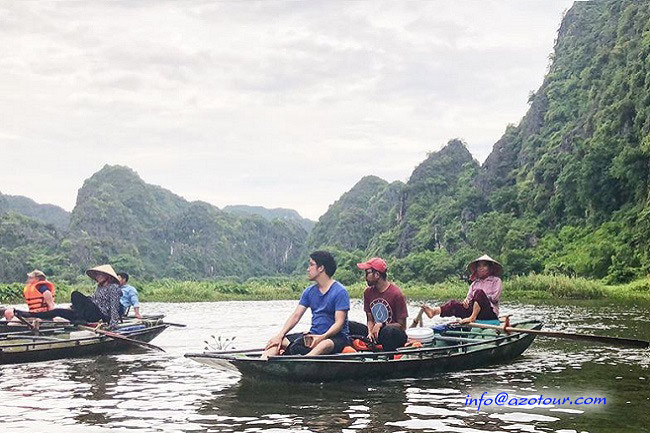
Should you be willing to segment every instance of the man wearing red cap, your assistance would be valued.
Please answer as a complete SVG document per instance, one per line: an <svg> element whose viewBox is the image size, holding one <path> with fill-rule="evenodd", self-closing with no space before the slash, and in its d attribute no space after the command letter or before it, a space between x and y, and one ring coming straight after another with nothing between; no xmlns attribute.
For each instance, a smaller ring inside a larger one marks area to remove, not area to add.
<svg viewBox="0 0 650 433"><path fill-rule="evenodd" d="M367 316L368 338L378 342L383 345L385 350L394 350L404 344L407 339L405 331L408 314L405 296L399 287L393 283L387 281L387 266L385 261L379 257L375 257L366 262L357 264L358 269L365 270L365 278L368 286L364 292L364 310Z"/></svg>

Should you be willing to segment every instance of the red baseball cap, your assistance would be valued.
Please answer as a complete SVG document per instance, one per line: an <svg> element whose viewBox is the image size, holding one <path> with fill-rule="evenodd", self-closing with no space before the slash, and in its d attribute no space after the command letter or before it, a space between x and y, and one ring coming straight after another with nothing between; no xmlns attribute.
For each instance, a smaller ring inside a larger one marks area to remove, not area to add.
<svg viewBox="0 0 650 433"><path fill-rule="evenodd" d="M372 269L381 272L387 272L387 266L386 262L382 259L378 257L374 257L366 262L360 263L357 264L357 267L362 270Z"/></svg>

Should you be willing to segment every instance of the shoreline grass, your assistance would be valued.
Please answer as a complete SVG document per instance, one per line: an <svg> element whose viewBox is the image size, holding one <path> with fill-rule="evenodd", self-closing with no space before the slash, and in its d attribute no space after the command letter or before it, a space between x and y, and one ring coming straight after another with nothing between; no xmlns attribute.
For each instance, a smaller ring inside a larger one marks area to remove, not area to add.
<svg viewBox="0 0 650 433"><path fill-rule="evenodd" d="M305 278L287 276L281 277L254 278L244 281L228 278L216 280L192 281L180 281L165 279L148 282L131 281L138 290L142 302L202 302L262 300L288 300L297 299L309 283ZM554 275L531 274L526 276L519 276L504 280L504 287L502 301L532 301L553 302L565 300L597 300L618 303L637 303L650 304L650 279L644 279L621 285L611 286L595 280ZM458 280L441 283L429 284L414 282L398 283L409 300L422 301L452 299L464 299L468 289L467 283ZM22 296L23 284L19 283L0 284L0 302L14 304L23 302ZM92 293L93 287L90 281L86 284L57 284L57 303L68 303L72 290L78 290L87 294ZM346 286L352 298L361 298L365 286L365 282L359 281Z"/></svg>

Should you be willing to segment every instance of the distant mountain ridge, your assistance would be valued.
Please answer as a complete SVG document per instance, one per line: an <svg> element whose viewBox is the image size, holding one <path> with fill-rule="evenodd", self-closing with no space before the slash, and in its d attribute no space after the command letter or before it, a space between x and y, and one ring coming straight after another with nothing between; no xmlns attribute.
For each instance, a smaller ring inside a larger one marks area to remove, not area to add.
<svg viewBox="0 0 650 433"><path fill-rule="evenodd" d="M4 195L0 193L0 213L9 212L9 211L33 218L45 224L50 224L57 228L57 230L62 231L67 230L69 223L70 213L55 205L49 204L40 204L29 198L22 196Z"/></svg>
<svg viewBox="0 0 650 433"><path fill-rule="evenodd" d="M257 215L238 215L221 211L216 207L204 202L190 202L166 189L145 182L129 167L106 165L84 182L78 193L77 202L69 217L69 226L64 230L51 229L44 223L16 212L7 212L16 201L6 196L0 196L0 209L5 211L0 217L0 280L7 281L22 280L27 269L37 267L60 278L75 280L89 266L99 263L111 263L114 267L142 277L170 277L182 279L198 279L225 276L249 277L291 272L302 257L307 233L296 221L289 219L276 219L269 221ZM37 207L41 213L44 207Z"/></svg>
<svg viewBox="0 0 650 433"><path fill-rule="evenodd" d="M240 216L225 212L205 202L190 202L161 187L147 184L131 168L107 165L85 182L79 192L76 207L72 210L70 231L80 237L88 235L95 242L99 240L104 246L106 254L110 257L124 256L133 261L130 266L177 278L201 278L219 276L254 276L281 273L292 269L302 250L307 234L295 221L280 220L268 221L255 215Z"/></svg>
<svg viewBox="0 0 650 433"><path fill-rule="evenodd" d="M296 211L292 209L282 208L277 208L269 209L261 206L239 205L228 205L223 208L223 211L239 215L258 215L269 221L276 219L293 221L297 222L300 226L308 232L312 230L316 222L303 217Z"/></svg>

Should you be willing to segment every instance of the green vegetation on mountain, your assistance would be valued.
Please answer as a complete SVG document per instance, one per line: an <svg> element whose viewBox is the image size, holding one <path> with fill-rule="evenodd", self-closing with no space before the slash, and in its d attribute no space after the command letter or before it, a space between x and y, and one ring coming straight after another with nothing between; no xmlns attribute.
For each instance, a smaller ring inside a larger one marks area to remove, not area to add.
<svg viewBox="0 0 650 433"><path fill-rule="evenodd" d="M27 197L6 195L0 199L5 201L5 205L0 204L0 214L9 211L29 217L46 224L52 225L59 231L63 231L67 230L69 223L70 213L57 206L49 204L40 204Z"/></svg>
<svg viewBox="0 0 650 433"><path fill-rule="evenodd" d="M247 277L287 273L294 269L298 260L302 258L307 233L296 221L275 219L270 222L256 215L239 216L224 212L209 204L201 202L190 202L160 187L147 184L130 168L108 165L87 180L79 191L76 205L71 214L69 228L63 235L52 226L12 212L5 212L0 219L0 281L22 281L26 272L36 267L51 275L71 281L81 278L85 269L98 263L112 263L115 268L148 278L168 277L186 279L198 279L230 276Z"/></svg>
<svg viewBox="0 0 650 433"><path fill-rule="evenodd" d="M366 249L373 234L384 231L390 227L393 215L386 211L395 207L400 197L399 193L402 183L398 182L391 184L375 176L367 176L362 179L349 191L342 195L340 199L331 205L326 213L319 220L317 224L310 234L308 242L308 250L321 245L336 247L346 250Z"/></svg>
<svg viewBox="0 0 650 433"><path fill-rule="evenodd" d="M298 212L292 209L279 208L269 209L259 206L237 205L224 206L223 211L235 214L241 216L246 216L255 215L260 216L268 221L272 221L277 219L295 222L302 227L305 231L310 232L313 228L316 222L300 216Z"/></svg>
<svg viewBox="0 0 650 433"><path fill-rule="evenodd" d="M28 217L11 212L0 215L0 274L2 281L21 281L25 279L25 273L37 267L47 270L52 273L61 271L67 261L59 248L61 239L53 226L44 224Z"/></svg>
<svg viewBox="0 0 650 433"><path fill-rule="evenodd" d="M622 1L578 2L568 11L561 25L550 68L541 87L529 99L530 109L518 126L509 126L483 165L479 167L460 140L453 140L440 151L432 154L417 168L394 202L385 203L379 214L393 215L388 228L357 224L342 226L331 223L350 213L350 219L366 214L358 205L334 206L322 217L310 236L309 245L360 249L355 254L366 257L377 254L391 257L393 271L398 278L437 282L453 274L463 275L466 262L484 252L501 260L510 275L538 272L603 279L609 282L624 282L646 276L650 271L650 214L648 182L650 170L650 2ZM366 209L375 206L374 196L366 195ZM363 179L347 195L365 184Z"/></svg>

